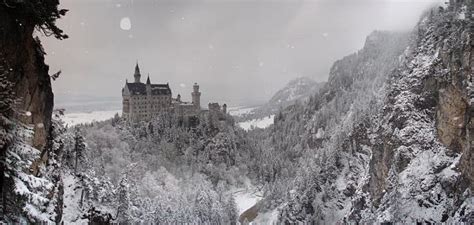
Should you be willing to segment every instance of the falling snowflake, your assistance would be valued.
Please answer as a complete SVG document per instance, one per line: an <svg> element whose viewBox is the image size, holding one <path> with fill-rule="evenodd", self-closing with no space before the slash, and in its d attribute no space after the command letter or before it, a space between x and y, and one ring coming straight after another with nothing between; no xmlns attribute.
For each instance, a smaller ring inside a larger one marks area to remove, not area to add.
<svg viewBox="0 0 474 225"><path fill-rule="evenodd" d="M131 21L129 17L123 17L120 22L120 28L123 30L130 30L131 28Z"/></svg>

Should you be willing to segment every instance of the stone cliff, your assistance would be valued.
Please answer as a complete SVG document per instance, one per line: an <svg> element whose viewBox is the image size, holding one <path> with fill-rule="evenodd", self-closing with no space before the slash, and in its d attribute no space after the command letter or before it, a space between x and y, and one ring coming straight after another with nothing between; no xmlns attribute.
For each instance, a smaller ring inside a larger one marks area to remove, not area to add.
<svg viewBox="0 0 474 225"><path fill-rule="evenodd" d="M8 70L8 79L13 83L16 102L14 107L16 112L15 116L26 124L34 126L34 136L32 143L34 147L41 149L45 146L47 137L51 122L51 116L53 108L54 97L51 87L51 81L49 73L49 68L44 61L44 53L39 39L33 37L33 33L39 24L26 13L27 9L21 9L21 5L10 4L5 3L0 5L0 57L2 65Z"/></svg>
<svg viewBox="0 0 474 225"><path fill-rule="evenodd" d="M52 129L53 94L51 86L51 78L48 72L49 68L44 61L45 53L38 38L34 38L35 32L40 32L47 36L53 36L59 39L68 37L54 24L56 20L65 14L66 10L58 10L59 0L33 0L27 1L5 0L0 3L0 96L0 150L0 190L1 194L0 203L0 221L7 223L23 223L25 219L32 223L44 220L46 214L53 218L60 218L60 211L55 209L61 208L61 198L52 194L63 188L56 173L46 171L53 171L59 152L51 137ZM40 168L50 155L55 157L50 164L51 168L42 167L40 174ZM40 215L44 208L51 208L50 212Z"/></svg>

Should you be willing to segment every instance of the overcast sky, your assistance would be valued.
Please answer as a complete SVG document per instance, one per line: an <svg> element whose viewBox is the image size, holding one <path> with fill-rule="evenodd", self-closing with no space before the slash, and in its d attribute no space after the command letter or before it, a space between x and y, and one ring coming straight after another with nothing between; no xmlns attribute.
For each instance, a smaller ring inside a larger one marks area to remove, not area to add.
<svg viewBox="0 0 474 225"><path fill-rule="evenodd" d="M85 95L103 97L121 96L121 91L126 79L132 82L135 63L138 59L144 82L149 72L152 83L171 83L174 96L180 93L185 100L190 100L191 84L197 81L201 86L203 104L212 101L226 102L235 105L258 103L268 100L272 94L285 85L291 79L302 76L310 77L318 81L326 81L330 67L334 61L361 48L367 35L374 30L411 30L421 14L429 5L440 1L418 0L325 0L303 1L276 0L91 0L61 0L61 7L71 11L57 23L71 38L60 41L51 38L42 38L47 54L46 61L51 67L51 73L62 70L61 78L52 83L56 96Z"/></svg>

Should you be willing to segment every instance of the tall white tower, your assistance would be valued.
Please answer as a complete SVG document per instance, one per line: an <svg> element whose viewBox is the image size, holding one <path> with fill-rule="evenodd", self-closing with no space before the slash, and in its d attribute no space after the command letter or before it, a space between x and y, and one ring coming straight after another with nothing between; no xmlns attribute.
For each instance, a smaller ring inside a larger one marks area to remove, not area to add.
<svg viewBox="0 0 474 225"><path fill-rule="evenodd" d="M199 92L199 86L196 82L193 86L192 99L193 104L197 110L199 110L201 109L200 104L200 100L201 92Z"/></svg>

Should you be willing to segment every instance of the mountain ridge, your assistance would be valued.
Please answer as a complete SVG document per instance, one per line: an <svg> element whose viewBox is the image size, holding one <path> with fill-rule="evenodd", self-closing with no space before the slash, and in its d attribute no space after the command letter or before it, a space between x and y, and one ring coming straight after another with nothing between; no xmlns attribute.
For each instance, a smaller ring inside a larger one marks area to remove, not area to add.
<svg viewBox="0 0 474 225"><path fill-rule="evenodd" d="M472 75L472 35L469 31L470 21L458 18L463 7L436 8L425 15L411 34L403 36L375 32L369 36L363 49L336 62L332 68L328 83L306 104L296 104L288 107L277 114L274 125L269 132L265 148L269 148L272 154L268 161L262 162L263 167L272 167L275 174L265 179L279 187L269 187L266 202L267 209L279 208L279 220L287 223L310 222L356 222L369 223L400 222L436 222L473 221L471 185L472 187L472 157L469 138L470 124L468 85ZM297 160L297 168L286 171L293 166Z"/></svg>

